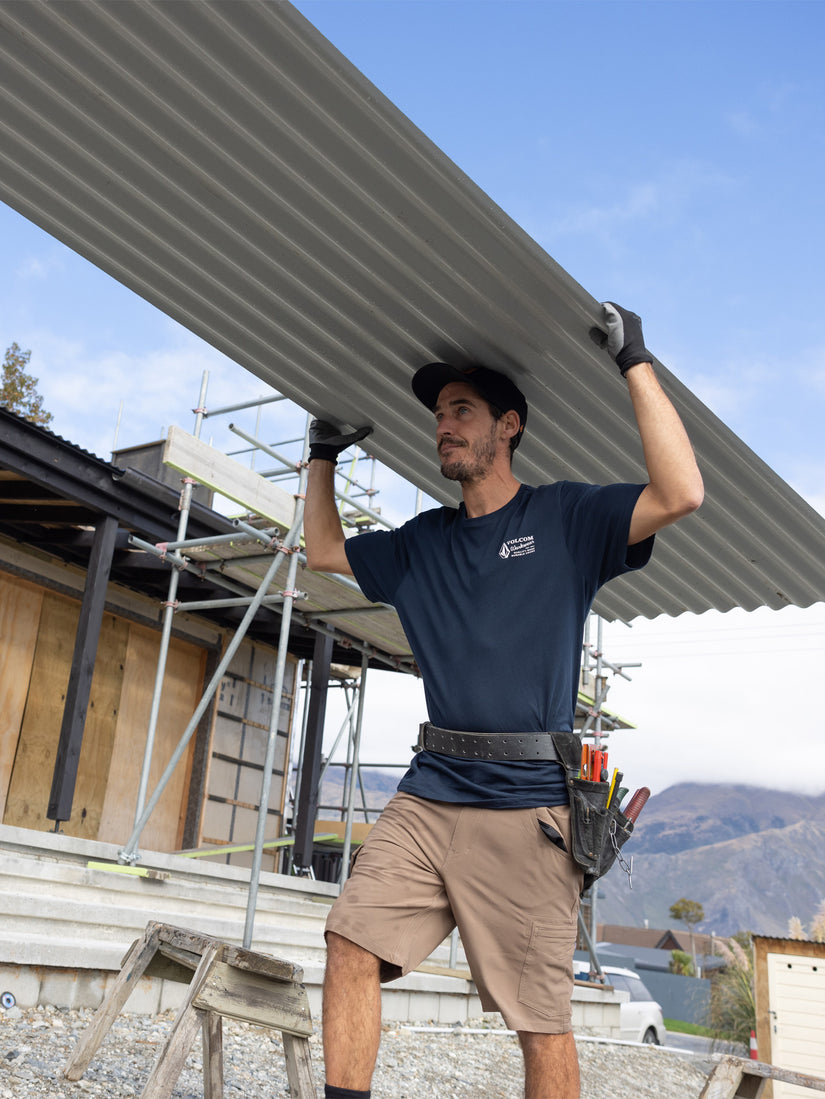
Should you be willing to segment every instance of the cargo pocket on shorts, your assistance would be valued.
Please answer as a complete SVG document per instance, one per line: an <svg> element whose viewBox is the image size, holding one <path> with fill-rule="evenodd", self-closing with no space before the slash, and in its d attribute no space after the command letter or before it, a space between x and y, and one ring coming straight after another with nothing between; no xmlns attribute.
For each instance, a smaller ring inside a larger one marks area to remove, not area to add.
<svg viewBox="0 0 825 1099"><path fill-rule="evenodd" d="M577 921L573 919L533 923L529 941L523 964L518 990L518 1001L548 1019L558 1018L561 1022L568 1019L571 1011L570 1003L573 985L572 957L576 939Z"/></svg>

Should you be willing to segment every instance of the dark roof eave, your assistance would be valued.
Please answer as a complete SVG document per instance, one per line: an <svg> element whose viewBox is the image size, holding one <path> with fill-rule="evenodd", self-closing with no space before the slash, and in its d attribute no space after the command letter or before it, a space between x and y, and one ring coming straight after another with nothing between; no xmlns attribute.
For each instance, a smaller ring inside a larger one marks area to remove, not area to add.
<svg viewBox="0 0 825 1099"><path fill-rule="evenodd" d="M5 409L0 409L0 466L47 489L56 496L71 500L99 514L114 516L124 528L137 532L150 541L162 541L174 535L180 494L170 487L136 470L119 468ZM215 533L229 533L234 529L231 521L194 501L191 505L187 533L189 537L203 537Z"/></svg>

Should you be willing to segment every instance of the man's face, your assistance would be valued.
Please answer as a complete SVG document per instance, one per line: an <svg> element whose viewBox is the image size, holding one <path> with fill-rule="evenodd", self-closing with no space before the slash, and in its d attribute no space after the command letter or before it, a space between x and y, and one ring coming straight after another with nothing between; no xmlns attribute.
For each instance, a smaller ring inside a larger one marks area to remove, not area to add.
<svg viewBox="0 0 825 1099"><path fill-rule="evenodd" d="M441 390L435 410L437 450L441 463L441 473L448 479L466 483L482 478L490 471L499 448L498 425L485 399L469 384L455 382L447 385Z"/></svg>

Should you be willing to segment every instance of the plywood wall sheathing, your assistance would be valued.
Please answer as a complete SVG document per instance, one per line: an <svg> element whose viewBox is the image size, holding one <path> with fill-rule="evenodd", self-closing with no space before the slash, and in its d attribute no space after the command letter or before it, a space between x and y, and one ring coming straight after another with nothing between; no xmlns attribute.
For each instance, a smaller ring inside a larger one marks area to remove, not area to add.
<svg viewBox="0 0 825 1099"><path fill-rule="evenodd" d="M103 615L85 724L71 819L60 826L66 834L91 839L100 839L100 825L105 803L108 796L107 779L112 766L116 724L118 719L129 629L129 623L109 613Z"/></svg>
<svg viewBox="0 0 825 1099"><path fill-rule="evenodd" d="M98 838L106 842L125 843L133 830L138 789L149 722L160 635L133 623L130 627L120 709L116 726L113 760L109 771L105 804ZM173 638L170 643L154 745L147 797L151 795L202 694L205 650ZM168 851L180 849L194 736L188 750L169 782L141 836L140 847L146 850Z"/></svg>
<svg viewBox="0 0 825 1099"><path fill-rule="evenodd" d="M51 830L54 826L47 813L80 612L79 602L48 591L43 595L26 701L9 788L3 823L40 830ZM77 773L71 819L59 825L64 834L97 840L106 791L105 784L110 764L126 646L128 624L112 615L104 614Z"/></svg>
<svg viewBox="0 0 825 1099"><path fill-rule="evenodd" d="M6 800L28 693L43 596L43 591L34 585L0 574L0 691L0 823L4 820Z"/></svg>
<svg viewBox="0 0 825 1099"><path fill-rule="evenodd" d="M4 823L14 826L48 831L53 825L46 816L79 615L79 603L47 591L43 597L37 637L31 670L29 689L19 735L16 755L8 792Z"/></svg>

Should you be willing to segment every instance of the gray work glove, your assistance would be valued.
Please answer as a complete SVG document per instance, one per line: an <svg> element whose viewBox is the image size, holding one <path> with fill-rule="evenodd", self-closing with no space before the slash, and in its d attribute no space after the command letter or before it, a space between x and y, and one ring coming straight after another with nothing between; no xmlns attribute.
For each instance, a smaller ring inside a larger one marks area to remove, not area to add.
<svg viewBox="0 0 825 1099"><path fill-rule="evenodd" d="M612 302L604 302L603 306L605 323L607 330L606 344L608 352L617 364L622 375L625 376L630 368L643 362L652 362L654 356L645 348L641 320L638 315L619 306Z"/></svg>
<svg viewBox="0 0 825 1099"><path fill-rule="evenodd" d="M316 419L310 422L309 433L309 460L318 459L336 462L340 453L352 445L359 442L372 432L373 428L369 426L364 426L348 434L342 434L341 429L324 420Z"/></svg>

